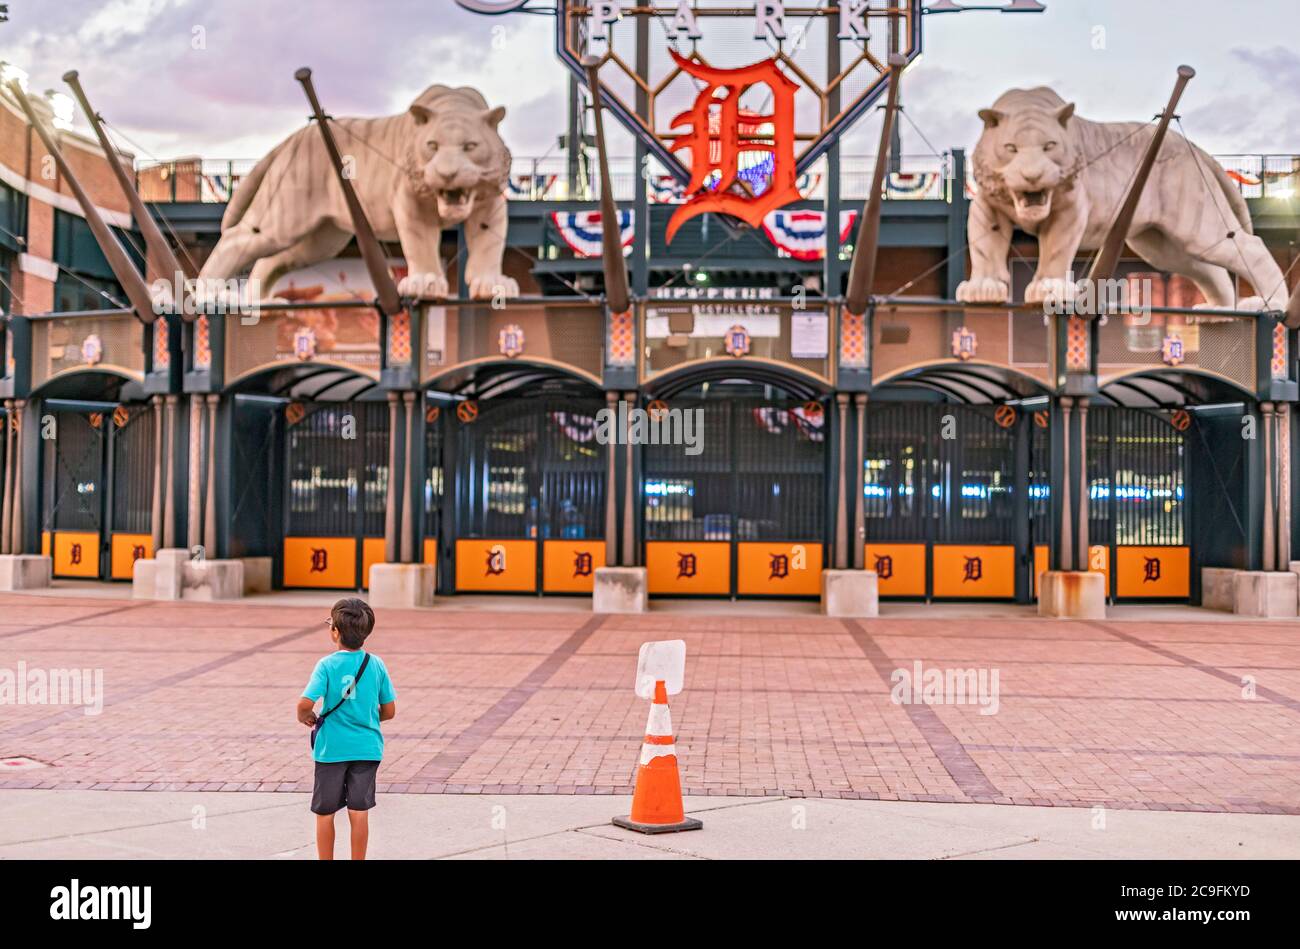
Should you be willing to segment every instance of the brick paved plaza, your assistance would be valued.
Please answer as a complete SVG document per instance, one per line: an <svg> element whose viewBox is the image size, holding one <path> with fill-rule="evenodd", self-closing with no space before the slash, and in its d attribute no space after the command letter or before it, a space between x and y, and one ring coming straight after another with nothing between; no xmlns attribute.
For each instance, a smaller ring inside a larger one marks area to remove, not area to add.
<svg viewBox="0 0 1300 949"><path fill-rule="evenodd" d="M398 692L398 717L389 727L379 790L419 793L628 794L647 710L631 693L637 650L641 641L681 637L688 643L687 688L671 702L687 794L795 796L1286 814L1300 814L1300 636L1295 623L1216 622L1210 612L1194 621L1066 622L1019 618L833 620L816 616L727 614L727 604L699 604L698 611L608 617L573 611L382 611L370 647L386 659ZM149 790L310 791L312 768L304 730L292 709L316 658L329 650L325 606L157 604L99 598L3 595L0 599L0 668L103 668L105 695L102 715L45 705L0 706L0 759L33 758L42 768L0 762L0 788ZM890 674L917 660L929 668L995 668L1001 677L998 713L982 716L977 705L898 705L890 701ZM1242 677L1253 677L1255 697L1247 699Z"/></svg>

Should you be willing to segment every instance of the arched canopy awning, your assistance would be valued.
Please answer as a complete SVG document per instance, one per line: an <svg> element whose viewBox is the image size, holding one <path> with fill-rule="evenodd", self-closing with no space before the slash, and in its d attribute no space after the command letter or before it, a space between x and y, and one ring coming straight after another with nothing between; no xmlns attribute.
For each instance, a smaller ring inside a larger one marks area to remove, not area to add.
<svg viewBox="0 0 1300 949"><path fill-rule="evenodd" d="M1220 375L1187 368L1157 368L1099 379L1099 393L1093 400L1100 404L1139 408L1157 408L1234 403L1254 399L1254 394Z"/></svg>
<svg viewBox="0 0 1300 949"><path fill-rule="evenodd" d="M375 378L344 366L309 361L268 367L253 371L229 384L226 391L235 394L249 394L266 395L298 401L318 401L339 402L383 399L384 395Z"/></svg>
<svg viewBox="0 0 1300 949"><path fill-rule="evenodd" d="M915 399L974 404L993 404L1011 402L1047 395L1050 391L1043 382L1027 374L1004 366L975 362L960 362L949 360L909 368L877 381L872 390L872 399Z"/></svg>
<svg viewBox="0 0 1300 949"><path fill-rule="evenodd" d="M96 402L134 402L147 400L148 396L140 380L131 374L106 367L95 367L64 372L55 375L33 391L32 396L46 399L77 400Z"/></svg>
<svg viewBox="0 0 1300 949"><path fill-rule="evenodd" d="M544 391L569 391L586 397L601 389L596 378L576 372L565 365L543 360L514 359L506 360L494 359L478 361L451 368L430 380L425 387L432 393L461 398L484 399Z"/></svg>
<svg viewBox="0 0 1300 949"><path fill-rule="evenodd" d="M742 358L728 361L713 360L701 361L663 372L645 385L646 392L650 398L667 398L696 388L705 383L716 384L738 383L763 385L783 390L793 398L804 400L819 400L829 391L825 381L816 376L773 361Z"/></svg>

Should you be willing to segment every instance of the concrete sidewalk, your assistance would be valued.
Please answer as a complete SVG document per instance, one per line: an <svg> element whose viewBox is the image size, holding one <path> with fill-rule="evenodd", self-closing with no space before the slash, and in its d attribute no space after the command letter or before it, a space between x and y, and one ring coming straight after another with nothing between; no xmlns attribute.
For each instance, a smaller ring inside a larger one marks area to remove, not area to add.
<svg viewBox="0 0 1300 949"><path fill-rule="evenodd" d="M511 796L382 794L371 818L371 858L626 859L902 858L907 859L1135 859L1299 858L1300 816L1131 811L1066 808L782 798L687 798L686 810L706 823L702 831L650 837L611 827L610 817L625 813L630 800L623 796ZM309 859L315 856L313 821L306 794L0 790L0 859ZM347 854L346 820L339 816L337 855Z"/></svg>

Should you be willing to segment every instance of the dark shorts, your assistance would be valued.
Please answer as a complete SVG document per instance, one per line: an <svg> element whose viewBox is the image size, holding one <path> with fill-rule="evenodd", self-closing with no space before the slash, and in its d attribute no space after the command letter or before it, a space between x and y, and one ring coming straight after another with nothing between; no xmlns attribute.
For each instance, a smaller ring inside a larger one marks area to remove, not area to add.
<svg viewBox="0 0 1300 949"><path fill-rule="evenodd" d="M379 761L349 761L345 762L316 762L311 812L321 815L330 815L345 807L349 810L362 811L374 808L376 800L376 779Z"/></svg>

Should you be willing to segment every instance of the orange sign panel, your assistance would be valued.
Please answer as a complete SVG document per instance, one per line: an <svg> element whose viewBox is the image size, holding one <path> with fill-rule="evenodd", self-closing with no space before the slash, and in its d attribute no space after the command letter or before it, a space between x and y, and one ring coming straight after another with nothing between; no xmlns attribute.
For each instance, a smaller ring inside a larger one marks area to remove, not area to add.
<svg viewBox="0 0 1300 949"><path fill-rule="evenodd" d="M370 569L373 564L385 562L385 540L381 537L367 537L362 540L362 582L363 588L368 589L370 584Z"/></svg>
<svg viewBox="0 0 1300 949"><path fill-rule="evenodd" d="M534 540L477 540L457 540L455 570L457 591L476 592L532 592L537 590L536 570L537 546Z"/></svg>
<svg viewBox="0 0 1300 949"><path fill-rule="evenodd" d="M1050 548L1046 545L1035 545L1034 550L1033 583L1033 597L1037 599L1039 592L1040 576L1050 568Z"/></svg>
<svg viewBox="0 0 1300 949"><path fill-rule="evenodd" d="M948 598L1012 598L1015 594L1015 550L1013 546L991 545L965 546L961 545L936 545L933 550L933 596Z"/></svg>
<svg viewBox="0 0 1300 949"><path fill-rule="evenodd" d="M355 538L325 537L286 537L284 543L284 586L344 589L355 588L357 545Z"/></svg>
<svg viewBox="0 0 1300 949"><path fill-rule="evenodd" d="M600 539L584 540L546 540L543 544L543 591L548 592L568 592L591 593L593 589L595 570L605 564L605 542Z"/></svg>
<svg viewBox="0 0 1300 949"><path fill-rule="evenodd" d="M864 568L876 571L879 596L924 596L926 592L926 544L880 544L868 543L865 548Z"/></svg>
<svg viewBox="0 0 1300 949"><path fill-rule="evenodd" d="M820 594L820 578L823 562L823 545L817 541L798 542L740 542L737 553L737 593L745 595L801 596L815 596Z"/></svg>
<svg viewBox="0 0 1300 949"><path fill-rule="evenodd" d="M41 555L48 557L52 556L51 551L51 534L47 531L43 531L41 534Z"/></svg>
<svg viewBox="0 0 1300 949"><path fill-rule="evenodd" d="M675 595L730 594L730 544L726 542L655 541L646 543L646 556L648 592L652 594Z"/></svg>
<svg viewBox="0 0 1300 949"><path fill-rule="evenodd" d="M99 578L100 534L93 532L53 532L53 572L54 576L89 578Z"/></svg>
<svg viewBox="0 0 1300 949"><path fill-rule="evenodd" d="M118 580L128 580L133 578L135 560L151 558L153 554L153 540L150 534L113 533L111 540L111 578Z"/></svg>
<svg viewBox="0 0 1300 949"><path fill-rule="evenodd" d="M1190 549L1186 547L1152 546L1117 547L1116 562L1116 596L1123 597L1183 598L1190 596Z"/></svg>
<svg viewBox="0 0 1300 949"><path fill-rule="evenodd" d="M436 571L437 564L438 543L436 538L425 538L423 542L422 562L434 566Z"/></svg>

